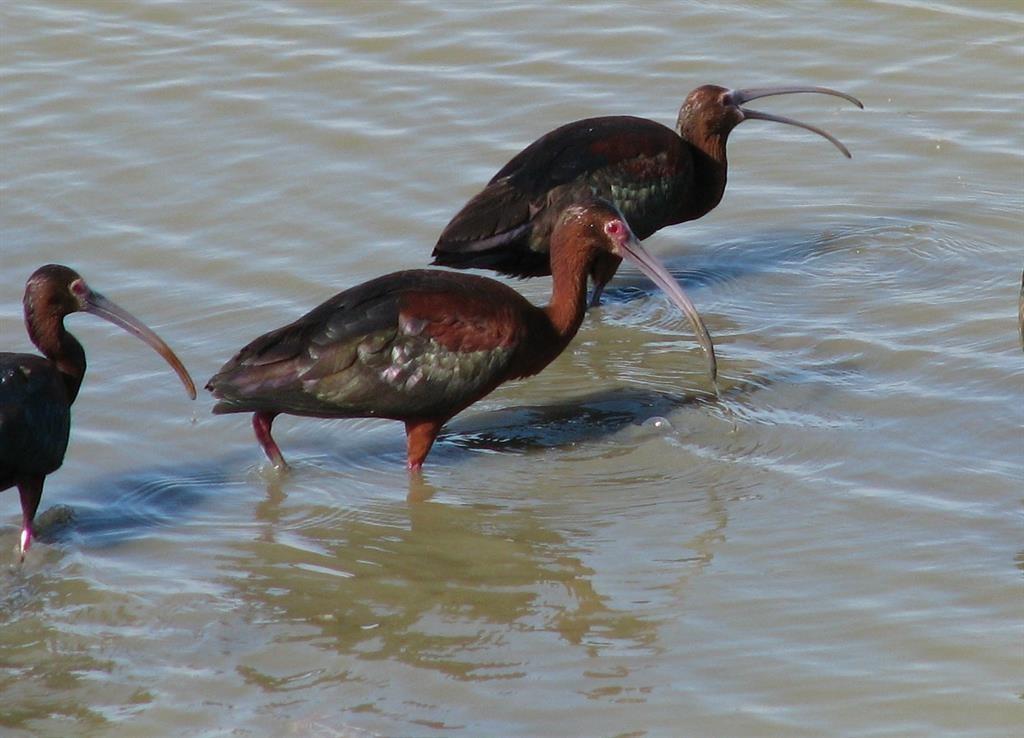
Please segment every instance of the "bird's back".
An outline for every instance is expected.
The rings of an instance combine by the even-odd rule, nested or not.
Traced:
[[[679,220],[677,212],[693,171],[690,147],[673,130],[651,120],[629,116],[612,116],[579,120],[548,132],[514,157],[460,210],[443,231],[433,252],[435,265],[488,268],[510,275],[527,277],[550,273],[548,250],[551,231],[558,214],[566,204],[595,195],[612,201],[622,211],[635,234],[643,239],[658,229]]]

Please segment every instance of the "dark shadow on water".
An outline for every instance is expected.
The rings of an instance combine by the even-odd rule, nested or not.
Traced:
[[[178,524],[226,484],[237,483],[224,472],[225,464],[213,460],[195,465],[185,473],[178,467],[157,467],[112,477],[104,477],[87,483],[84,493],[85,502],[77,502],[74,508],[63,504],[45,507],[37,517],[37,540],[48,544],[74,542],[83,548],[103,548],[142,536],[151,529]]]
[[[851,237],[859,243],[871,233],[888,231],[896,227],[907,227],[903,220],[869,226],[837,226],[825,232],[808,230],[750,234],[721,241],[712,246],[700,246],[679,237],[675,245],[662,246],[658,249],[659,257],[674,278],[686,289],[692,290],[719,285],[811,261],[841,250]],[[646,297],[658,291],[647,279],[631,269],[624,275],[621,271],[606,288],[603,298],[604,302],[625,303]],[[676,239],[674,232],[669,238]]]
[[[462,421],[454,421],[440,439],[440,443],[463,449],[481,449],[522,453],[553,448],[562,448],[595,441],[616,434],[630,426],[637,426],[652,417],[666,415],[687,407],[695,408],[714,401],[707,396],[665,392],[627,387],[599,391],[554,404],[516,406],[474,414]]]

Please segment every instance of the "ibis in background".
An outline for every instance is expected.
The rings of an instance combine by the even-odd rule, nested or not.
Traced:
[[[663,267],[641,247],[618,208],[605,201],[591,198],[565,207],[552,226],[550,265],[553,281],[549,306],[537,307],[507,285],[485,277],[443,270],[406,270],[382,276],[339,293],[294,322],[255,339],[224,365],[206,386],[218,400],[213,413],[252,412],[256,438],[275,467],[286,468],[286,462],[270,431],[278,413],[325,418],[380,417],[404,422],[407,438],[407,467],[418,472],[440,430],[448,420],[507,381],[536,375],[563,351],[581,326],[586,306],[587,276],[597,258],[629,259],[669,295],[689,319],[706,356],[712,383],[716,375],[714,348],[706,327],[690,300]]]
[[[27,281],[23,302],[26,326],[30,339],[44,355],[0,352],[0,492],[16,485],[19,490],[23,519],[19,545],[22,560],[33,539],[33,521],[40,502],[45,478],[62,465],[69,438],[71,406],[78,394],[86,369],[85,351],[76,338],[66,330],[63,321],[66,316],[79,311],[91,313],[111,322],[148,343],[169,363],[184,384],[191,398],[196,398],[195,386],[185,367],[162,339],[135,317],[87,285],[81,276],[66,266],[50,264],[37,269]]]
[[[849,150],[827,131],[793,119],[742,107],[747,102],[764,97],[797,93],[818,93],[843,98],[862,108],[862,103],[851,95],[824,87],[792,86],[732,90],[710,84],[693,89],[680,108],[675,131],[653,120],[630,116],[595,117],[568,123],[540,137],[501,168],[484,189],[467,202],[442,231],[433,253],[433,264],[458,268],[482,268],[521,278],[551,274],[548,252],[551,236],[562,205],[570,199],[595,196],[610,200],[622,211],[635,235],[641,240],[667,226],[699,218],[717,206],[723,195],[727,179],[726,143],[733,128],[745,120],[754,119],[773,121],[803,128],[827,139],[849,159]],[[621,259],[610,253],[595,260],[591,274],[595,287],[592,303],[596,304],[604,287],[617,270]]]

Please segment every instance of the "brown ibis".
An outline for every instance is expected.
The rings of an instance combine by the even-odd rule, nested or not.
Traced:
[[[792,86],[733,90],[706,84],[689,93],[679,111],[675,131],[655,121],[631,116],[595,117],[568,123],[540,137],[510,160],[448,223],[435,246],[432,264],[458,268],[484,268],[520,278],[550,274],[549,243],[560,205],[568,198],[592,195],[607,199],[619,207],[636,236],[642,240],[666,226],[697,219],[719,205],[727,180],[726,142],[732,129],[744,120],[761,119],[800,127],[826,138],[849,159],[849,150],[832,135],[817,127],[793,119],[743,107],[746,102],[769,96],[799,93],[818,93],[843,98],[862,108],[862,103],[848,94],[824,87]],[[621,261],[608,254],[594,262],[591,276],[595,283],[594,305]]]
[[[270,432],[277,414],[332,418],[377,417],[404,421],[407,438],[407,467],[418,472],[440,430],[448,420],[507,381],[539,373],[565,349],[581,325],[586,305],[587,276],[595,260],[606,254],[630,260],[670,296],[689,319],[706,354],[712,381],[717,373],[712,340],[691,301],[663,267],[641,247],[617,207],[593,198],[566,207],[553,225],[550,262],[553,280],[550,304],[538,308],[506,284],[484,277],[442,270],[407,270],[385,275],[339,293],[294,322],[255,339],[228,361],[206,386],[218,400],[213,413],[252,412],[255,435],[272,464],[281,470],[287,465]]]
[[[181,379],[192,399],[196,397],[195,386],[188,372],[166,343],[142,322],[101,294],[91,289],[80,275],[66,266],[51,264],[37,269],[27,281],[23,302],[26,326],[30,339],[44,355],[0,352],[0,492],[16,485],[19,490],[23,519],[20,543],[22,560],[33,539],[33,523],[41,498],[45,477],[62,465],[69,438],[71,406],[78,394],[86,369],[85,351],[78,340],[64,328],[63,319],[72,312],[88,312],[110,321],[149,344],[168,362]]]

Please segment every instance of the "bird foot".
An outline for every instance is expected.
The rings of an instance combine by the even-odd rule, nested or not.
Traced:
[[[261,474],[265,476],[278,477],[290,474],[292,467],[282,459],[280,461],[272,460],[266,465],[261,468]]]
[[[19,543],[19,549],[20,561],[24,563],[25,556],[31,545],[33,539],[32,528],[29,526],[24,526],[21,532]]]

